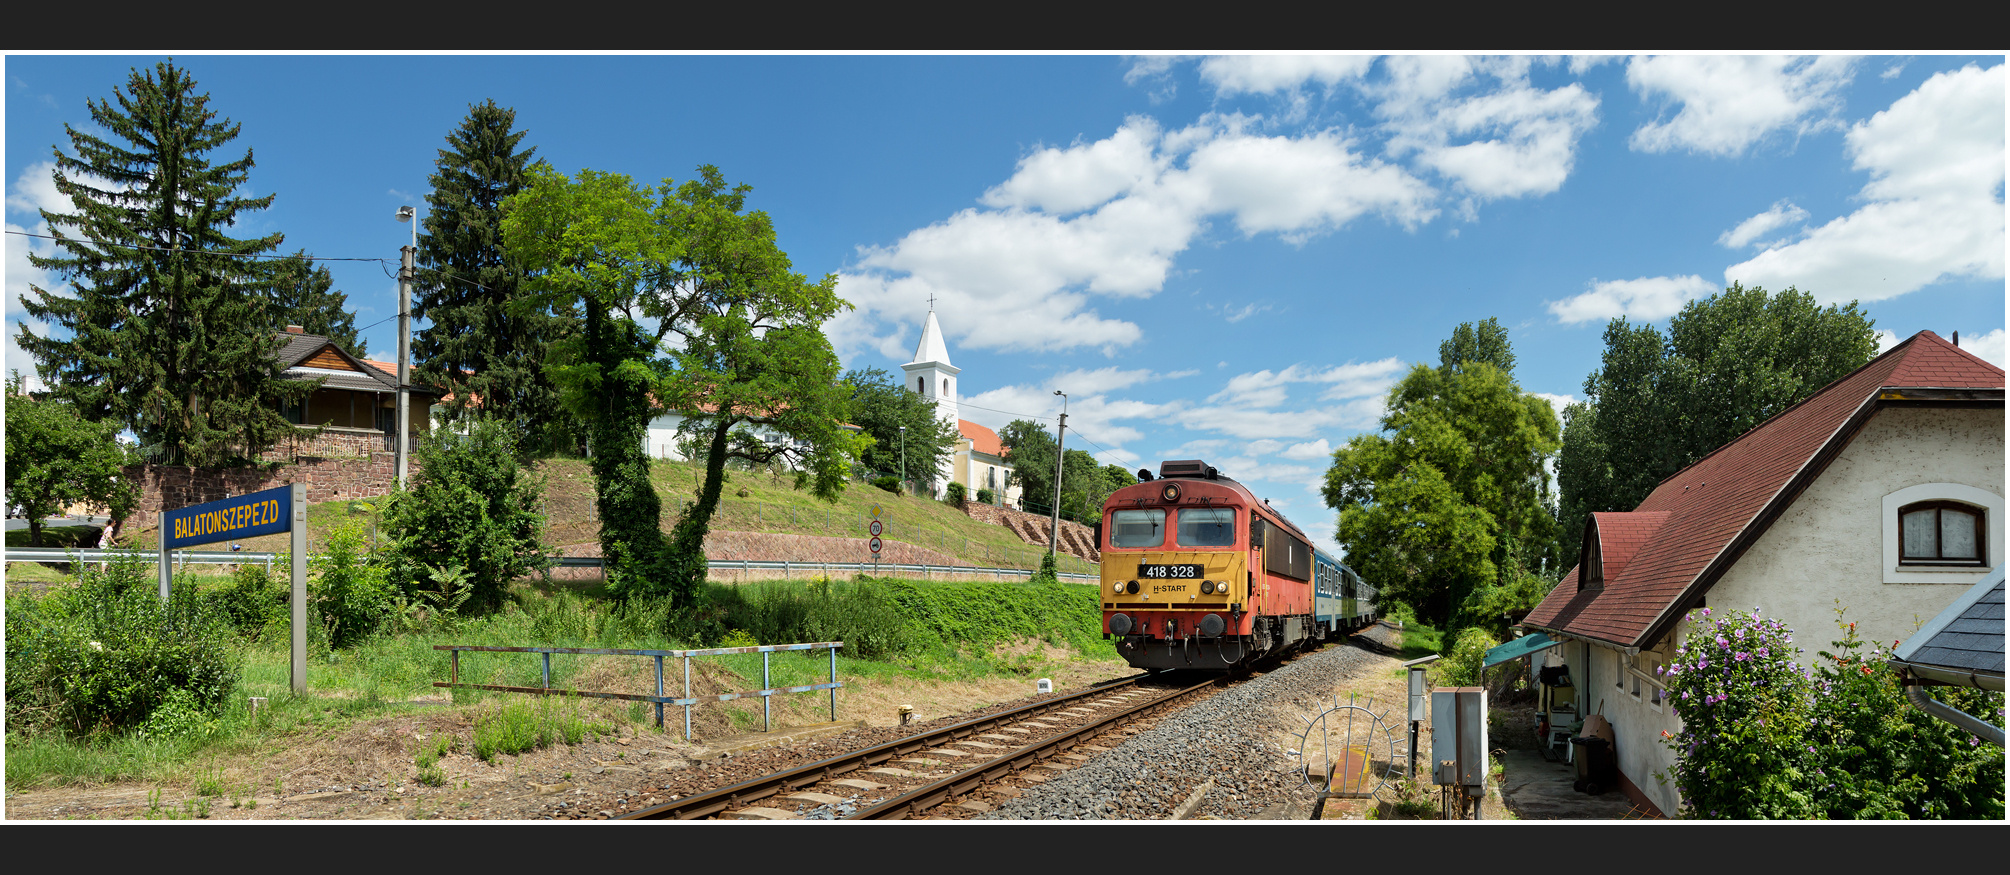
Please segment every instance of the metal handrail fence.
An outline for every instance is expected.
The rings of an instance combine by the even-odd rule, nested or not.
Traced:
[[[655,704],[655,722],[660,731],[664,725],[664,705],[684,706],[686,739],[692,739],[692,707],[700,702],[725,701],[751,696],[762,698],[764,731],[771,729],[771,698],[774,694],[829,690],[831,720],[836,721],[837,690],[843,686],[836,678],[836,655],[843,642],[816,643],[688,650],[636,650],[593,648],[554,648],[457,645],[434,645],[434,650],[451,651],[450,681],[433,683],[434,687],[472,689],[545,695],[560,695],[650,702]],[[655,695],[647,695],[551,688],[550,656],[556,654],[653,656]],[[707,696],[693,696],[691,692],[691,661],[692,657],[750,653],[763,655],[763,689]],[[543,686],[538,688],[464,683],[459,682],[461,652],[509,652],[541,654]],[[814,650],[828,650],[830,682],[783,688],[771,688],[771,653]],[[684,659],[684,694],[680,697],[664,696],[664,661],[666,657]]]
[[[925,579],[958,574],[990,575],[1000,579],[1030,579],[1035,569],[1016,568],[860,562],[804,562],[788,560],[747,560],[707,559],[707,566],[713,570],[730,571],[781,570],[785,576],[798,572],[855,573],[876,571],[919,574]],[[90,549],[69,551],[42,549],[9,549],[4,552],[5,562],[103,562],[126,555],[133,555],[152,561],[158,554],[152,551],[108,550]],[[176,564],[272,564],[281,553],[176,550]],[[554,568],[594,568],[603,565],[599,557],[552,556]],[[1056,575],[1058,579],[1095,584],[1099,582],[1096,575],[1064,572]]]

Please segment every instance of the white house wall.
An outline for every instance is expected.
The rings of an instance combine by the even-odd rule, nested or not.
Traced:
[[[1791,629],[1803,663],[1813,669],[1821,651],[1840,637],[1835,611],[1839,600],[1864,641],[1904,640],[1988,572],[1989,568],[1934,573],[1928,582],[1886,583],[1884,539],[1887,528],[1896,526],[1895,504],[1887,514],[1886,496],[1929,483],[1962,487],[1936,497],[1910,493],[1907,502],[1942,497],[1987,504],[1991,567],[2003,559],[2004,418],[2001,410],[1894,407],[1876,412],[1857,436],[1704,597],[1713,612],[1759,609],[1763,617],[1783,620]],[[1678,734],[1683,724],[1665,705],[1659,712],[1615,683],[1614,651],[1591,648],[1587,687],[1589,713],[1602,713],[1614,725],[1620,769],[1664,812],[1674,815],[1681,804],[1673,788],[1654,779],[1673,770],[1674,753],[1659,741],[1661,731]],[[1668,659],[1690,632],[1687,623],[1680,623],[1661,645]]]

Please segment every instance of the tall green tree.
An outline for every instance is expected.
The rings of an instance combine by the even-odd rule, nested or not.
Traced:
[[[1054,436],[1044,425],[1032,420],[1021,419],[1013,421],[998,432],[1004,451],[1003,460],[1012,468],[1007,484],[1019,484],[1022,489],[1020,502],[1023,508],[1043,513],[1050,511],[1052,505],[1057,446]]]
[[[626,176],[585,170],[572,179],[542,168],[506,208],[505,241],[536,276],[531,306],[579,305],[585,313],[584,332],[556,344],[548,367],[570,410],[589,424],[611,586],[622,596],[667,594],[688,608],[701,591],[705,573],[703,542],[722,490],[729,460],[794,469],[797,487],[834,502],[868,439],[844,428],[850,397],[821,324],[849,306],[835,295],[835,275],[813,283],[794,271],[765,212],[746,210],[747,185],[728,187],[717,167],[704,166],[691,182],[639,188]],[[677,522],[667,545],[660,539],[660,504],[650,484],[643,439],[654,403],[682,415],[681,436],[699,445],[707,468],[699,494]]]
[[[292,255],[268,262],[270,301],[267,328],[272,331],[282,331],[287,325],[300,325],[306,333],[328,337],[339,346],[360,358],[367,355],[367,343],[358,333],[354,323],[354,315],[346,308],[346,294],[333,289],[333,279],[328,267],[315,265],[305,251],[301,250]]]
[[[1473,625],[1494,588],[1513,585],[1525,568],[1538,566],[1554,539],[1553,509],[1549,503],[1546,463],[1560,442],[1556,416],[1546,400],[1524,392],[1495,361],[1512,361],[1503,345],[1480,360],[1449,354],[1437,369],[1418,365],[1390,391],[1380,433],[1361,434],[1336,451],[1322,491],[1327,505],[1340,512],[1336,539],[1345,547],[1349,563],[1389,597],[1406,603],[1432,624]]]
[[[114,421],[89,422],[80,417],[70,404],[56,400],[39,400],[22,393],[22,383],[17,373],[9,382],[5,414],[6,459],[5,472],[6,504],[28,520],[31,546],[42,547],[43,518],[57,515],[66,506],[83,501],[105,509],[114,520],[123,520],[135,509],[139,497],[136,485],[125,477],[121,468],[130,461],[130,451],[117,440],[118,426]]]
[[[1511,376],[1514,370],[1515,359],[1506,331],[1494,316],[1478,323],[1463,323],[1456,328],[1452,337],[1440,344],[1441,366],[1462,373],[1469,364],[1486,363]]]
[[[894,475],[905,481],[928,484],[938,478],[940,469],[953,452],[960,432],[938,416],[935,403],[893,379],[888,371],[873,366],[846,372],[844,382],[850,386],[851,421],[873,440],[860,457],[866,471]],[[903,425],[905,450],[903,458]]]
[[[285,381],[275,358],[280,340],[267,330],[269,303],[261,293],[265,271],[256,257],[278,247],[282,234],[240,240],[226,233],[272,203],[274,195],[252,198],[237,195],[254,163],[249,149],[237,160],[212,164],[210,155],[238,137],[239,125],[220,119],[189,73],[168,61],[144,72],[135,68],[124,91],[114,89],[114,101],[89,101],[91,119],[107,137],[65,126],[75,155],[55,147],[54,187],[72,203],[72,213],[42,211],[60,250],[50,258],[30,254],[30,263],[67,279],[73,296],[34,287],[21,299],[28,314],[61,330],[40,337],[24,325],[16,338],[56,397],[72,404],[86,420],[112,419],[135,431],[149,461],[206,466],[242,462],[295,432],[279,408],[304,399],[314,384]]]
[[[1585,401],[1569,409],[1559,461],[1559,552],[1565,568],[1576,564],[1585,519],[1592,512],[1631,511],[1659,482],[1871,360],[1877,350],[1874,322],[1854,304],[1822,307],[1808,294],[1791,287],[1777,294],[1736,284],[1717,295],[1691,302],[1671,320],[1668,333],[1617,318],[1606,326],[1601,367],[1584,381]]]
[[[523,265],[503,244],[502,205],[526,185],[536,148],[519,148],[528,132],[515,129],[515,112],[489,101],[472,107],[438,154],[419,243],[413,314],[430,322],[414,337],[415,380],[451,389],[450,417],[466,417],[475,398],[483,414],[510,422],[522,437],[518,447],[529,455],[577,447],[582,434],[560,403],[558,390],[544,369],[549,346],[579,330],[577,309],[569,304],[522,306],[527,290]]]

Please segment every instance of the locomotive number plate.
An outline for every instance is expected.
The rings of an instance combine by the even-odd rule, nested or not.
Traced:
[[[1138,565],[1138,577],[1145,579],[1201,579],[1204,567],[1200,564],[1142,564]]]

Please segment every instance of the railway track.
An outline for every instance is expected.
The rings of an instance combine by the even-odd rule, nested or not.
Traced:
[[[1092,687],[1081,692],[1027,705],[619,815],[618,820],[787,820],[808,817],[855,820],[897,820],[927,816],[959,819],[978,816],[1026,790],[1111,748],[1095,742],[1110,734],[1130,735],[1150,727],[1157,715],[1240,680],[1240,674],[1196,680],[1190,673],[1137,676]]]

